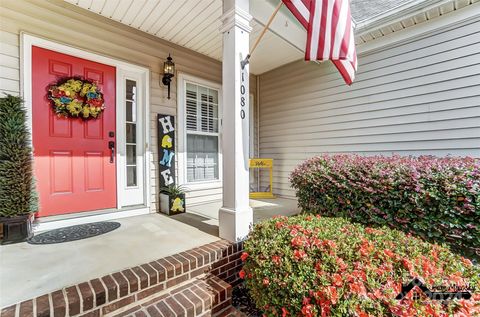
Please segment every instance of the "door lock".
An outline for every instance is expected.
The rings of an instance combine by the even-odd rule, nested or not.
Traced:
[[[113,163],[114,162],[115,146],[115,142],[113,141],[109,141],[108,144],[108,146],[111,152],[110,153],[110,163]]]

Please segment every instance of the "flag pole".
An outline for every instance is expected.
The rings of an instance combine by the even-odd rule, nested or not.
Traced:
[[[262,31],[255,42],[250,51],[247,55],[245,59],[241,61],[241,65],[242,69],[249,63],[249,60],[251,56],[257,47],[261,39],[262,39],[266,32],[269,28],[271,23],[283,4],[283,1],[279,1],[281,2],[279,3],[270,17],[267,23],[264,27]]]

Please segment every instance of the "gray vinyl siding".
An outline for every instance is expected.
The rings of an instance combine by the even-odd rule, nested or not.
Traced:
[[[3,95],[3,93],[9,93],[13,95],[18,95],[19,91],[19,77],[20,79],[19,70],[19,44],[18,35],[14,34],[1,30],[0,31],[0,88],[1,86],[0,94]]]
[[[288,177],[295,166],[306,159],[322,153],[358,153],[367,155],[382,154],[420,155],[425,154],[441,156],[447,155],[480,157],[480,32],[480,20],[477,16],[476,20],[453,26],[425,36],[359,56],[359,71],[353,86],[347,87],[330,62],[317,65],[298,61],[274,70],[260,76],[260,156],[274,158],[274,193],[281,196],[292,197],[294,193],[289,184]]]
[[[16,95],[20,95],[20,32],[22,31],[54,41],[147,67],[150,69],[150,131],[151,137],[149,141],[152,154],[150,163],[151,201],[151,210],[156,211],[158,184],[157,122],[156,117],[157,113],[176,115],[177,110],[176,91],[176,77],[171,87],[171,99],[166,99],[166,87],[160,84],[161,78],[161,68],[166,57],[170,52],[175,60],[177,70],[205,79],[216,82],[221,82],[221,63],[205,56],[164,41],[155,37],[79,8],[60,0],[38,1],[1,0],[0,5],[0,96],[3,92]],[[187,204],[192,205],[221,199],[222,187],[211,189],[188,192]]]

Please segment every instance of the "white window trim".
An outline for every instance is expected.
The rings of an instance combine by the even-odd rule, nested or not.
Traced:
[[[183,73],[179,73],[177,83],[177,101],[178,99],[177,118],[178,134],[177,134],[178,180],[179,184],[184,185],[189,190],[200,190],[218,188],[222,187],[223,173],[223,166],[221,142],[222,134],[222,84],[210,81]],[[185,101],[186,84],[187,82],[218,90],[218,107],[219,129],[218,133],[219,151],[218,153],[219,157],[218,161],[219,167],[219,180],[196,182],[187,182],[186,145],[187,132],[186,131],[186,110]]]

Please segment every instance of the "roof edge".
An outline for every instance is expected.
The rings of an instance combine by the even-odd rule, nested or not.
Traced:
[[[357,23],[355,31],[357,37],[358,36],[381,28],[385,26],[411,17],[418,14],[452,1],[453,0],[416,0],[416,1],[405,4],[386,11],[367,20]]]

